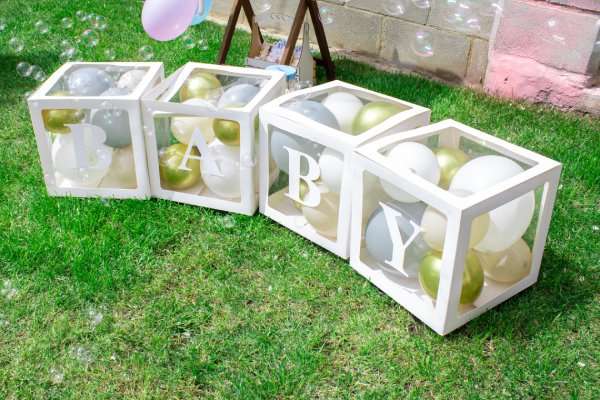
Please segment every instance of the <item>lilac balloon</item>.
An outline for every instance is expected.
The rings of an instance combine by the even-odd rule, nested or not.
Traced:
[[[190,26],[198,5],[198,0],[146,0],[143,7],[142,14],[142,24],[147,34],[152,38],[159,41],[166,41],[174,39],[181,35]]]

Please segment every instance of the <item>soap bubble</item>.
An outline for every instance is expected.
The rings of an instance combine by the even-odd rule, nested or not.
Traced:
[[[83,45],[87,47],[96,47],[99,41],[98,33],[91,29],[87,29],[82,33],[80,38]]]
[[[54,385],[59,385],[63,383],[64,379],[64,373],[59,369],[54,367],[52,368],[51,368],[49,372],[50,378],[50,382]]]
[[[64,50],[68,49],[73,47],[73,45],[71,41],[67,39],[63,39],[60,43],[60,47]]]
[[[6,25],[6,20],[4,18],[0,18],[0,32],[5,30],[7,23]]]
[[[48,33],[49,29],[49,28],[48,24],[44,21],[43,20],[39,20],[34,24],[35,28],[39,33],[44,34]]]
[[[254,2],[254,7],[256,14],[260,14],[264,13],[268,11],[272,8],[272,4],[271,1],[265,0],[259,0]]]
[[[92,27],[100,31],[104,31],[107,27],[107,25],[106,18],[100,15],[96,15],[91,18],[92,23]]]
[[[40,82],[45,80],[46,79],[46,75],[42,68],[37,65],[32,65],[31,68],[31,77],[35,80]]]
[[[408,0],[385,0],[383,5],[384,11],[388,14],[392,16],[396,16],[403,15],[406,11],[407,6],[406,1]]]
[[[106,49],[105,48],[104,55],[106,60],[111,61],[115,60],[116,56],[116,52],[114,49],[110,48]]]
[[[93,308],[88,311],[89,322],[91,327],[94,328],[100,324],[102,322],[103,318],[103,313],[99,310],[93,309]]]
[[[208,43],[206,39],[200,39],[198,42],[197,47],[198,45],[199,50],[204,51],[208,50],[209,48]]]
[[[138,53],[143,60],[148,61],[154,58],[154,53],[152,47],[148,45],[146,45],[141,47],[138,51]]]
[[[557,27],[558,23],[556,19],[552,18],[547,21],[547,26],[551,29],[553,29]]]
[[[502,12],[502,7],[501,0],[482,0],[480,6],[480,14],[484,16],[493,16],[497,13]]]
[[[71,351],[71,353],[72,357],[82,363],[87,364],[91,363],[93,361],[93,357],[91,353],[86,347],[79,345],[74,347]]]
[[[61,52],[59,56],[60,59],[63,63],[69,61],[73,60],[77,54],[77,50],[73,47],[68,47]]]
[[[332,10],[328,7],[322,5],[319,9],[321,20],[324,25],[328,25],[333,23],[334,22],[334,18]]]
[[[224,228],[229,229],[233,228],[235,226],[235,222],[234,218],[230,215],[227,215],[222,218],[222,223]]]
[[[76,13],[76,17],[81,21],[85,21],[87,18],[87,14],[82,10],[78,10]]]
[[[561,34],[560,29],[560,25],[557,19],[552,18],[548,20],[547,20],[546,24],[551,36],[554,41],[555,42],[562,45],[565,45],[566,40],[564,36]]]
[[[474,31],[479,31],[481,30],[481,26],[479,18],[475,17],[471,17],[465,21],[465,27],[467,30]]]
[[[433,40],[433,36],[430,32],[424,31],[417,31],[411,43],[411,47],[415,54],[421,57],[430,57],[434,55]]]
[[[9,45],[10,49],[16,53],[20,53],[24,48],[24,43],[22,39],[16,37],[12,37],[9,41]]]
[[[27,77],[31,75],[32,71],[32,66],[27,62],[22,61],[17,64],[16,69],[18,74],[23,77]]]
[[[91,21],[95,18],[96,14],[92,13],[90,13],[86,15],[84,20],[87,21]]]
[[[412,2],[416,8],[426,9],[431,7],[431,4],[429,0],[412,0]]]
[[[187,34],[182,37],[182,41],[184,45],[187,49],[191,49],[195,47],[195,41],[193,37],[191,35]]]
[[[2,287],[2,289],[0,289],[0,295],[6,298],[6,300],[11,300],[17,296],[18,294],[18,290],[13,286],[12,281],[8,280],[4,280]]]
[[[61,21],[61,25],[63,29],[68,30],[72,28],[73,26],[73,21],[72,19],[68,17],[64,17]]]

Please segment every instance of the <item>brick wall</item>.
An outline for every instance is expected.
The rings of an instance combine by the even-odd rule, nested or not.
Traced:
[[[334,22],[325,26],[330,46],[376,58],[402,69],[414,70],[446,80],[478,87],[482,85],[487,65],[488,42],[494,19],[492,15],[477,15],[477,23],[468,28],[466,24],[450,23],[452,12],[447,1],[430,0],[431,8],[419,8],[409,0],[405,1],[406,7],[402,15],[390,15],[386,0],[325,0],[318,3],[330,9]],[[259,17],[261,26],[269,28],[279,33],[287,34],[298,3],[298,0],[271,0],[271,10]],[[218,0],[213,5],[213,16],[224,18],[230,13],[232,0]],[[419,50],[423,46],[428,47],[425,53]]]

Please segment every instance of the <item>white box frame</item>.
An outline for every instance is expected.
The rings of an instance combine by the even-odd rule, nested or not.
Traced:
[[[358,148],[353,155],[353,182],[357,189],[353,192],[350,264],[354,269],[439,334],[445,335],[532,285],[537,281],[562,167],[560,163],[455,121],[446,120],[441,122],[397,135],[391,135]],[[442,272],[436,302],[423,293],[420,297],[417,289],[400,285],[379,270],[370,267],[361,259],[363,203],[363,177],[365,171],[382,178],[444,213],[448,218],[446,237],[443,250]],[[459,304],[465,257],[468,245],[471,223],[476,217],[540,187],[543,187],[532,254],[532,263],[529,275],[513,284],[504,285],[498,284],[498,292],[486,299],[477,299],[474,308],[460,313]],[[402,174],[394,164],[380,152],[400,142],[422,140],[448,129],[459,130],[460,135],[518,161],[531,166],[522,173],[485,190],[465,198],[459,197],[411,173]],[[440,136],[440,144],[457,146],[460,136],[451,134]]]
[[[395,132],[400,132],[429,124],[431,111],[427,108],[350,84],[338,80],[287,94],[263,106],[260,111],[259,191],[260,195],[260,212],[284,226],[342,258],[348,259],[351,209],[351,195],[352,189],[349,184],[351,177],[350,161],[353,150],[360,145]],[[340,197],[336,240],[329,239],[320,234],[300,216],[290,216],[269,205],[269,138],[272,126],[321,144],[342,153],[344,157],[344,167]],[[341,91],[353,94],[366,101],[383,101],[407,108],[364,133],[355,136],[326,126],[281,106],[288,101],[315,97]],[[289,208],[289,212],[298,212]]]
[[[163,64],[159,62],[68,62],[55,71],[28,99],[28,103],[47,190],[50,196],[101,197],[123,199],[127,198],[146,199],[150,197],[150,186],[147,171],[145,146],[142,125],[142,115],[140,107],[140,99],[143,93],[164,79],[164,73]],[[121,109],[128,111],[132,140],[132,148],[136,171],[137,189],[109,188],[63,187],[57,185],[54,167],[52,162],[50,137],[44,125],[42,114],[42,110],[47,109],[104,109],[102,108]],[[48,96],[49,92],[70,70],[85,66],[91,66],[101,68],[115,67],[124,68],[147,68],[147,74],[132,92],[126,95],[118,96]]]
[[[284,74],[278,71],[272,71],[250,68],[189,62],[170,75],[162,84],[142,96],[143,117],[146,136],[146,148],[151,191],[153,197],[204,207],[248,215],[253,215],[258,207],[257,183],[255,176],[256,162],[246,167],[241,166],[240,189],[240,201],[201,195],[166,189],[161,186],[158,162],[158,152],[154,121],[155,117],[166,117],[177,115],[207,117],[234,120],[240,123],[240,160],[257,160],[254,123],[261,105],[282,94],[287,87]],[[241,108],[234,109],[214,108],[170,102],[184,82],[194,70],[200,70],[219,75],[236,76],[242,78],[253,78],[264,79],[265,83],[252,101]]]

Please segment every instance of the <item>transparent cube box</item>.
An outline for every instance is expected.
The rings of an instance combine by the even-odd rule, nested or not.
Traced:
[[[281,72],[208,64],[188,63],[170,76],[159,86],[145,95],[143,101],[144,127],[146,131],[146,147],[152,195],[156,197],[204,207],[252,215],[258,208],[256,166],[257,162],[256,149],[259,107],[283,93],[286,84],[284,76]]]
[[[260,111],[261,126],[259,172],[261,213],[341,257],[348,258],[349,227],[352,194],[354,187],[350,174],[350,155],[356,147],[371,140],[425,125],[429,123],[430,111],[426,108],[340,81],[334,81],[325,84],[289,93],[263,106]]]
[[[146,156],[139,100],[142,94],[161,81],[164,76],[162,63],[150,62],[109,62],[103,63],[81,62],[71,62],[63,65],[46,80],[28,99],[28,103],[46,185],[49,195],[60,196],[130,198],[147,198],[151,194],[146,167]]]
[[[561,164],[545,157],[454,121],[447,120],[397,135],[391,135],[360,147],[354,152],[352,174],[355,190],[353,194],[350,263],[353,268],[438,333],[445,335],[536,282],[540,266],[561,170]]]

